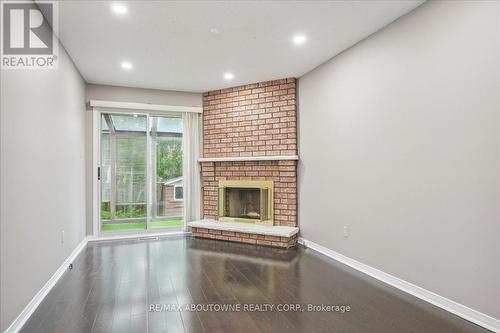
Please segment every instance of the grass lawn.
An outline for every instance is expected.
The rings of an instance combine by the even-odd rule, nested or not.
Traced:
[[[102,231],[121,231],[125,230],[144,229],[146,228],[146,224],[144,221],[139,223],[127,223],[105,224],[102,225]],[[177,219],[175,220],[165,220],[155,221],[151,222],[151,228],[174,228],[183,226],[183,219]]]

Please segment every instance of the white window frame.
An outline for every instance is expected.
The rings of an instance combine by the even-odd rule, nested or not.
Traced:
[[[173,188],[173,201],[175,201],[179,202],[184,201],[184,200],[183,196],[181,199],[176,198],[176,188],[180,188],[179,187],[183,188],[183,185],[174,185]]]

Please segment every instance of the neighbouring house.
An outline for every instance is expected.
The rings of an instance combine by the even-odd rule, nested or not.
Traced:
[[[159,204],[158,211],[159,215],[163,216],[174,217],[181,217],[183,214],[184,201],[183,200],[183,176],[159,182],[160,196],[158,203]]]

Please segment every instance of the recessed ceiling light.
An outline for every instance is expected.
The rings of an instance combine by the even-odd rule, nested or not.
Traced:
[[[305,43],[306,41],[306,36],[302,34],[296,34],[298,35],[294,35],[292,40],[295,45],[301,45]]]
[[[133,64],[131,62],[127,61],[122,61],[121,64],[122,69],[127,70],[131,70],[133,68]]]
[[[215,27],[211,27],[210,29],[209,27],[209,32],[213,34],[217,35],[221,34],[221,30],[219,28]]]
[[[126,14],[127,14],[128,10],[126,6],[122,4],[115,3],[114,5],[113,3],[111,7],[113,12],[118,15],[122,16]]]
[[[230,72],[225,72],[223,76],[225,80],[229,80],[228,81],[233,79],[234,77],[234,75]]]

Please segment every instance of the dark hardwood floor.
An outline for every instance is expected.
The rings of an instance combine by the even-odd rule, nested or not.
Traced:
[[[313,251],[302,247],[286,250],[209,240],[178,237],[155,240],[141,240],[92,243],[75,259],[73,270],[68,270],[42,303],[23,328],[21,332],[120,332],[359,332],[440,332],[488,332],[482,328],[436,307],[375,280]],[[349,305],[349,312],[307,312],[307,304]],[[273,304],[276,311],[243,311],[243,306]],[[212,306],[213,311],[187,311],[186,304]],[[241,311],[216,312],[224,304],[230,304],[235,311],[239,305]],[[287,304],[299,304],[295,311],[282,311]],[[159,311],[152,311],[151,306],[157,306]],[[181,312],[174,305],[182,306]]]

